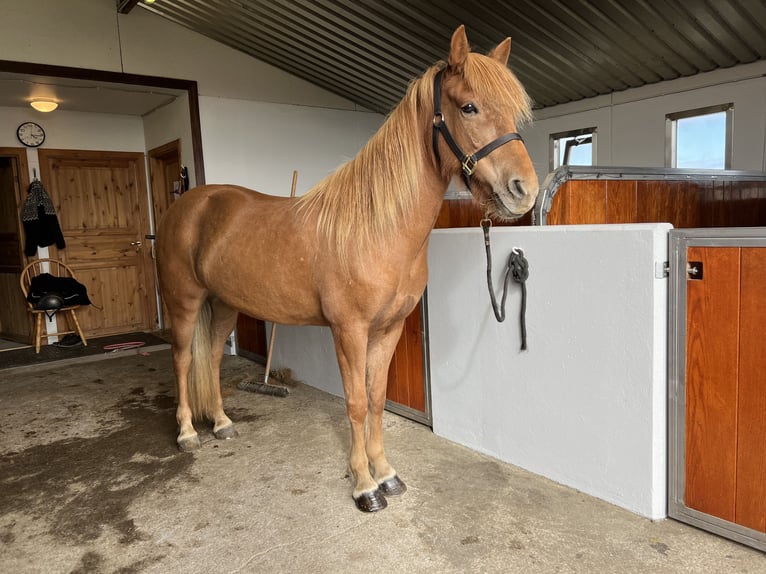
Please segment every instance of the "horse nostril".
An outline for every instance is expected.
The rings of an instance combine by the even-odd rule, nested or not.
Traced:
[[[522,185],[522,181],[517,179],[513,179],[509,188],[509,192],[519,198],[523,198],[526,194],[524,190]]]

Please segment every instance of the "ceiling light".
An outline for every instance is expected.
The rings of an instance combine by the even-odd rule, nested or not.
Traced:
[[[30,105],[36,110],[42,112],[50,112],[54,110],[58,107],[58,103],[52,100],[46,100],[38,99],[30,102]]]

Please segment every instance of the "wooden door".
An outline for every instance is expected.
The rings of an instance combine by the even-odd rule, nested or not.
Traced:
[[[0,301],[4,301],[0,308],[0,337],[26,343],[32,341],[30,318],[24,298],[19,285],[20,274],[26,263],[23,252],[23,234],[20,214],[29,184],[26,148],[0,148]]]
[[[149,177],[152,202],[153,228],[155,233],[145,237],[148,246],[151,246],[151,252],[154,253],[154,240],[160,221],[172,203],[185,191],[181,174],[181,153],[180,140],[175,140],[148,151],[150,173]],[[162,305],[162,316],[158,318],[158,325],[162,326],[163,332],[170,329],[170,320],[163,300]],[[156,261],[152,256],[152,271],[156,279]]]
[[[86,307],[78,316],[87,336],[95,336],[156,329],[157,320],[154,302],[155,284],[150,251],[146,246],[145,235],[150,233],[144,157],[143,153],[59,150],[40,149],[39,154],[42,181],[55,206],[66,243],[66,249],[49,248],[52,257],[62,259],[74,269],[80,281],[85,284],[94,306]]]
[[[689,276],[686,283],[685,436],[685,469],[684,502],[689,509],[766,534],[766,372],[766,348],[763,335],[766,322],[766,247],[693,247],[687,249]]]
[[[181,155],[180,140],[175,140],[151,150],[148,152],[150,171],[150,182],[154,223],[155,230],[164,214],[172,203],[183,192],[181,177]]]

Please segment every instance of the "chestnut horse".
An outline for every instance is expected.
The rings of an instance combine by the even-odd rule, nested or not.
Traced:
[[[191,419],[211,418],[215,438],[232,438],[237,432],[223,410],[218,373],[226,340],[235,327],[238,312],[280,324],[329,326],[334,340],[351,430],[350,467],[353,483],[352,497],[361,511],[376,511],[386,506],[386,496],[400,494],[407,489],[383,453],[382,426],[388,368],[406,317],[414,309],[426,286],[428,241],[450,180],[462,176],[476,200],[492,215],[505,219],[521,217],[533,206],[538,190],[538,179],[517,128],[531,117],[529,97],[506,65],[510,50],[510,37],[486,55],[471,52],[463,26],[453,33],[448,61],[437,63],[409,85],[406,95],[358,155],[299,198],[270,196],[233,185],[206,185],[190,190],[174,203],[159,225],[156,243],[159,279],[172,330],[172,352],[177,384],[178,447],[185,451],[201,446]]]

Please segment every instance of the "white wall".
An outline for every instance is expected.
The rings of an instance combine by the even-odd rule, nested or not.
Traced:
[[[180,140],[181,163],[187,167],[191,187],[196,186],[195,160],[194,162],[191,126],[189,116],[188,94],[184,94],[173,102],[158,109],[143,117],[145,148],[148,151],[175,140]]]
[[[624,91],[540,110],[536,114],[536,122],[523,135],[541,182],[549,170],[549,135],[554,133],[583,128],[597,127],[597,151],[596,164],[604,166],[664,167],[665,155],[665,116],[669,113],[727,103],[734,103],[732,169],[745,170],[766,170],[766,61],[720,70]]]
[[[527,229],[495,228],[492,233],[496,285],[499,293],[501,267],[513,247],[521,247],[530,264],[527,307],[528,351],[520,351],[520,291],[517,285],[508,297],[506,322],[498,324],[492,312],[487,291],[482,233],[479,229],[436,230],[431,238],[428,311],[434,432],[440,435],[648,517],[664,518],[666,494],[666,331],[667,279],[655,278],[655,266],[667,259],[667,224],[609,226],[561,226]]]
[[[382,118],[380,114],[327,109],[218,98],[200,97],[200,106],[202,134],[205,145],[206,178],[208,182],[233,183],[246,186],[268,194],[288,196],[290,192],[293,170],[299,170],[296,195],[301,195],[344,162],[354,157],[359,150],[381,124]]]

